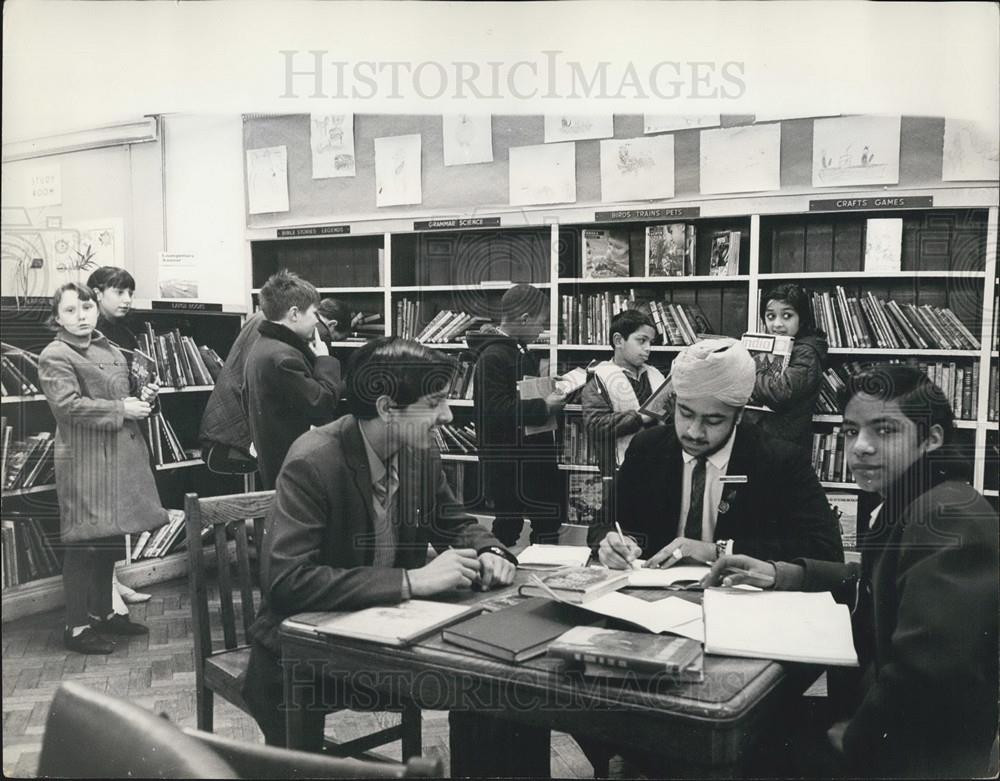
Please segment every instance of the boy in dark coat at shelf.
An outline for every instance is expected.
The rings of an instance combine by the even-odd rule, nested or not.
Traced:
[[[526,347],[541,334],[547,319],[547,296],[529,284],[516,284],[503,294],[500,303],[501,326],[488,326],[466,336],[469,346],[476,356],[474,387],[474,404],[487,511],[494,514],[493,532],[503,544],[512,545],[519,539],[525,517],[532,521],[531,542],[556,542],[563,515],[562,483],[558,471],[556,442],[552,431],[527,434],[524,427],[542,425],[565,405],[565,396],[555,391],[544,399],[520,400],[516,383],[526,377],[539,377],[539,361]]]
[[[850,716],[825,730],[837,715],[829,714],[821,729],[809,729],[807,719],[795,718],[792,729],[760,753],[773,762],[780,756],[794,764],[778,770],[795,776],[936,777],[967,778],[986,776],[998,723],[998,537],[996,510],[958,475],[968,463],[951,445],[954,417],[944,393],[914,366],[882,365],[850,380],[844,395],[844,429],[848,461],[859,487],[883,499],[859,541],[862,562],[842,564],[804,559],[769,562],[738,555],[717,560],[705,584],[737,585],[741,583],[783,590],[828,591],[851,607],[855,642],[864,675]]]
[[[757,376],[750,403],[770,407],[771,412],[749,411],[749,419],[756,423],[765,436],[778,438],[798,445],[810,452],[812,445],[812,421],[819,395],[828,349],[826,335],[816,327],[808,296],[800,286],[790,283],[779,286],[763,295],[760,314],[769,333],[794,337],[793,348],[786,367],[779,373],[773,373],[765,361],[758,361]]]
[[[246,362],[243,397],[263,488],[272,490],[282,463],[291,444],[312,425],[320,426],[333,420],[342,388],[339,362],[328,354],[328,349],[318,334],[316,313],[319,296],[314,286],[291,272],[283,270],[272,276],[260,290],[260,305],[266,319],[259,326],[260,337],[251,350]]]

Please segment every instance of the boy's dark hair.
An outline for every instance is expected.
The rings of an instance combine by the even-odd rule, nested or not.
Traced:
[[[641,327],[646,326],[654,330],[654,339],[656,331],[654,322],[650,316],[639,310],[633,309],[627,309],[614,316],[609,326],[609,343],[614,346],[613,338],[615,334],[620,334],[625,340]]]
[[[350,308],[346,303],[338,299],[332,298],[323,298],[317,306],[317,314],[325,320],[335,320],[337,324],[336,329],[340,334],[350,330],[352,315]]]
[[[528,284],[520,283],[514,285],[503,294],[500,301],[500,314],[502,320],[507,321],[515,319],[526,313],[531,317],[536,317],[544,312],[548,304],[548,298],[544,292]]]
[[[390,336],[371,340],[355,351],[348,364],[346,397],[348,410],[359,419],[372,419],[378,416],[375,402],[382,395],[388,395],[396,406],[404,407],[414,403],[424,396],[442,392],[450,386],[458,365],[453,358],[413,340]]]
[[[103,291],[109,288],[129,291],[134,293],[136,285],[134,277],[126,269],[112,266],[103,266],[92,272],[87,281],[87,286],[94,291]]]
[[[260,291],[259,296],[261,309],[268,320],[273,321],[281,320],[293,306],[305,311],[310,305],[319,304],[319,295],[315,287],[309,282],[303,279],[293,272],[281,270],[270,277]]]
[[[96,304],[96,295],[90,287],[81,283],[73,282],[67,282],[56,289],[52,297],[50,314],[46,319],[46,326],[56,332],[60,327],[56,322],[56,318],[58,314],[58,310],[63,294],[68,291],[73,291],[77,293],[78,297],[81,301],[94,301]]]
[[[799,317],[799,329],[798,336],[807,336],[819,334],[815,321],[808,293],[800,286],[794,283],[786,283],[777,286],[764,294],[761,298],[759,313],[760,319],[766,323],[765,315],[768,303],[773,300],[787,304],[795,310]]]

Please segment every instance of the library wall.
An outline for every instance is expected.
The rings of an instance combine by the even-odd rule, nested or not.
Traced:
[[[312,179],[309,115],[272,116],[250,115],[244,119],[243,138],[244,150],[284,145],[287,149],[289,208],[288,213],[247,215],[248,228],[266,228],[281,225],[422,214],[486,212],[508,208],[508,156],[510,147],[540,144],[545,140],[543,116],[492,116],[493,163],[443,166],[441,118],[437,116],[354,115],[356,177]],[[423,204],[411,206],[375,208],[374,138],[420,133],[421,143]],[[944,118],[902,117],[898,188],[940,186]],[[813,118],[781,121],[781,189],[752,195],[801,193],[812,190]],[[700,198],[700,129],[674,131],[675,200]],[[576,141],[576,204],[601,204],[599,140]],[[614,138],[643,137],[643,115],[615,115]],[[722,117],[723,128],[746,123],[750,117]],[[821,188],[816,192],[836,192],[836,188]]]

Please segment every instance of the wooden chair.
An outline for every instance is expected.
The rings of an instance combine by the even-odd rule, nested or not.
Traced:
[[[197,725],[199,730],[212,732],[214,698],[217,694],[246,712],[250,710],[241,693],[241,684],[250,659],[249,629],[255,617],[254,585],[259,582],[258,563],[261,559],[264,521],[274,500],[274,490],[203,498],[193,493],[186,494],[185,503],[190,597],[195,650]],[[414,705],[404,705],[400,724],[342,743],[326,740],[323,745],[327,751],[343,756],[365,756],[370,749],[401,739],[403,759],[421,754],[421,713]],[[220,609],[215,615],[209,608],[210,580],[207,563],[214,558]],[[213,626],[220,626],[222,643],[217,649],[213,642]],[[214,557],[206,555],[205,536],[214,543]],[[247,530],[248,523],[253,527],[253,558]]]
[[[182,730],[168,720],[130,702],[97,691],[75,682],[65,682],[56,690],[46,724],[39,761],[39,777],[100,778],[195,778],[248,779],[441,777],[440,760],[413,758],[405,764],[363,761],[330,757],[255,744],[246,744],[197,730]]]

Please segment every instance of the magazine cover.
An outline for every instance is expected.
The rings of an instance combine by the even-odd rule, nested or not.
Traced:
[[[687,263],[688,247],[685,226],[682,222],[655,226],[646,227],[646,276],[655,277],[685,276],[692,273]]]
[[[583,278],[629,277],[629,246],[627,234],[622,231],[588,229],[583,231],[583,245],[582,266]]]

